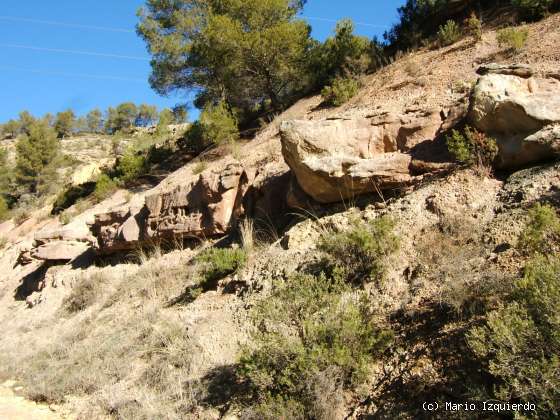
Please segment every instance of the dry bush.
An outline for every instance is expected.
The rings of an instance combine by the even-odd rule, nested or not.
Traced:
[[[239,229],[241,240],[242,246],[248,256],[253,252],[256,246],[255,237],[255,230],[253,221],[250,219],[245,219],[240,223]]]
[[[416,278],[413,283],[413,293],[422,292],[460,316],[468,316],[483,312],[507,291],[505,275],[501,274],[491,266],[486,257],[487,252],[480,240],[480,229],[476,226],[476,221],[461,215],[456,215],[444,219],[436,226],[426,231],[417,247],[418,257],[418,264]]]
[[[203,172],[208,168],[208,164],[206,161],[202,160],[195,164],[192,170],[193,175],[197,175],[202,173]]]
[[[422,66],[418,63],[412,60],[409,60],[405,65],[404,69],[407,75],[414,78],[414,77],[418,77],[422,71]]]
[[[162,252],[160,246],[155,246],[149,251],[143,250],[139,250],[133,258],[140,266],[134,275],[128,277],[119,283],[110,294],[106,300],[103,306],[108,307],[115,305],[124,299],[133,300],[140,300],[156,302],[164,302],[177,295],[184,286],[190,282],[194,282],[195,277],[193,267],[189,266],[189,259],[184,260],[180,259],[178,264],[169,264],[166,259],[162,259]]]
[[[186,380],[191,374],[191,357],[196,351],[188,336],[185,325],[174,315],[148,303],[136,308],[124,302],[119,305],[85,317],[79,316],[51,325],[44,325],[41,333],[33,332],[33,346],[26,352],[18,351],[17,347],[5,349],[0,359],[4,376],[18,378],[28,399],[49,403],[62,403],[68,401],[68,396],[84,398],[81,418],[92,418],[169,419],[188,417],[194,408],[199,391],[197,383],[191,383]]]
[[[95,274],[95,275],[79,279],[69,295],[64,300],[62,305],[65,310],[70,313],[75,313],[86,309],[91,306],[97,301],[101,294],[101,290],[103,285],[106,281],[105,277],[101,274]]]

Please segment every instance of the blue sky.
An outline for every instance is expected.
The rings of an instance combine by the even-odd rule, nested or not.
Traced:
[[[164,98],[152,91],[147,80],[150,73],[149,58],[143,42],[134,32],[136,21],[136,10],[143,4],[144,0],[4,0],[0,12],[0,122],[16,117],[19,112],[25,109],[38,116],[48,112],[55,113],[71,107],[80,115],[95,107],[105,108],[127,101],[155,104],[161,107],[170,106],[187,100],[185,92]],[[382,34],[397,18],[396,8],[405,0],[309,0],[303,14],[313,27],[313,37],[322,40],[332,33],[336,20],[349,16],[357,23],[356,32],[370,37]],[[192,110],[190,116],[196,116]]]

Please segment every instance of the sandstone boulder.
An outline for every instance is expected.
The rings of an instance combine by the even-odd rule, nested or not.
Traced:
[[[240,164],[230,164],[220,171],[204,171],[192,185],[181,185],[170,191],[151,195],[146,197],[147,220],[146,233],[148,238],[156,238],[161,239],[192,236],[199,238],[224,234],[230,228],[232,223],[242,213],[242,199],[247,187],[248,181],[246,173]]]
[[[74,223],[63,227],[56,227],[48,226],[35,233],[33,241],[29,246],[21,248],[18,263],[22,265],[26,265],[36,261],[66,262],[72,261],[81,256],[91,249],[95,240],[85,224]]]
[[[532,68],[525,64],[503,64],[491,63],[484,65],[480,66],[477,70],[477,74],[481,75],[494,74],[511,75],[526,78],[533,76],[534,72]]]
[[[100,250],[114,252],[133,249],[141,240],[141,227],[144,223],[144,218],[140,216],[140,212],[136,213],[130,207],[96,215],[94,221],[90,227],[93,234],[97,239],[97,245]]]
[[[95,238],[93,238],[86,224],[82,223],[72,223],[70,224],[59,228],[51,229],[43,229],[34,234],[34,239],[37,244],[43,244],[55,241],[66,241],[93,242]]]
[[[560,123],[560,81],[550,77],[544,78],[533,77],[527,78],[512,75],[494,74],[489,74],[480,78],[475,88],[469,117],[470,121],[476,128],[489,134],[497,139],[500,150],[498,161],[498,165],[503,168],[514,168],[536,163],[556,156],[558,152],[558,128],[552,127]]]
[[[443,112],[435,111],[408,110],[404,115],[398,115],[386,113],[360,119],[337,119],[321,121],[284,121],[280,127],[283,155],[302,189],[315,200],[321,203],[330,203],[340,201],[357,195],[406,186],[414,180],[411,174],[412,151],[426,143],[431,143],[440,131],[445,118]]]
[[[236,219],[243,211],[242,200],[248,186],[248,177],[243,167],[237,163],[228,163],[221,171],[213,170],[205,171],[192,181],[185,184],[168,186],[165,190],[155,192],[146,196],[144,206],[135,208],[123,208],[96,216],[90,227],[96,239],[100,253],[109,253],[132,249],[144,243],[187,238],[205,238],[224,234],[230,229]]]
[[[88,182],[93,181],[101,174],[101,169],[99,163],[92,162],[81,166],[76,169],[72,175],[71,185],[76,186],[82,185]]]
[[[73,241],[56,241],[52,242],[49,242],[32,249],[30,254],[33,259],[47,261],[69,261],[73,260],[86,252],[92,246],[88,243]]]

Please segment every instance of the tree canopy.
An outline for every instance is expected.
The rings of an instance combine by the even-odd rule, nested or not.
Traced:
[[[59,112],[56,116],[54,124],[54,128],[59,138],[67,137],[72,133],[76,123],[76,117],[73,111],[69,109],[63,112]]]
[[[245,110],[268,104],[275,109],[280,109],[305,83],[305,58],[310,46],[310,29],[305,21],[295,18],[304,1],[279,0],[148,0],[146,6],[139,13],[138,33],[146,42],[152,57],[152,72],[150,83],[157,92],[164,94],[181,89],[191,89],[199,92],[196,104],[200,109],[209,103],[226,102],[229,107]]]
[[[59,142],[57,139],[55,131],[51,128],[43,121],[36,121],[29,126],[29,132],[21,137],[16,146],[16,177],[18,184],[26,188],[29,192],[33,193],[37,192],[37,187],[41,177],[46,170],[50,169],[49,166],[59,154]]]

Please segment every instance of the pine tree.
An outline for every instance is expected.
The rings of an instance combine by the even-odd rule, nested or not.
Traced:
[[[54,124],[54,128],[57,133],[57,136],[60,138],[69,137],[67,136],[71,135],[75,127],[76,121],[76,116],[72,110],[69,109],[63,112],[59,112],[56,116]]]
[[[51,165],[59,153],[59,142],[56,136],[56,132],[52,129],[43,121],[37,121],[29,126],[29,134],[23,135],[16,145],[16,179],[19,185],[25,188],[26,192],[36,193],[41,176],[50,170],[49,165]]]
[[[97,133],[101,130],[102,126],[102,112],[97,108],[93,110],[92,110],[88,113],[86,117],[87,121],[87,127],[89,132],[93,133]]]
[[[17,134],[24,134],[29,135],[31,126],[35,123],[36,119],[27,111],[22,111],[19,115],[19,133]]]
[[[138,114],[136,120],[136,125],[145,127],[150,125],[154,123],[158,118],[158,112],[156,106],[145,104],[141,104],[138,108]]]
[[[301,90],[307,76],[305,67],[306,55],[311,45],[309,27],[306,22],[295,17],[302,7],[303,1],[281,0],[187,0],[179,2],[148,0],[147,7],[140,12],[141,22],[137,30],[145,40],[153,57],[151,83],[153,88],[163,95],[175,90],[188,89],[198,92],[197,106],[201,108],[210,103],[216,104],[224,100],[231,106],[248,111],[264,104],[269,104],[275,109],[281,109]]]

